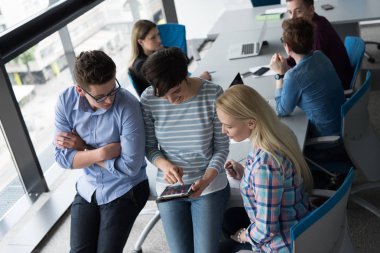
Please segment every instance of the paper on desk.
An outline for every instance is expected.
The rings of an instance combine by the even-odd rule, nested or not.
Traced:
[[[287,8],[286,7],[282,7],[280,8],[274,8],[265,10],[264,14],[265,13],[266,14],[272,14],[285,13],[287,12]]]
[[[269,70],[262,75],[260,76],[250,75],[254,78],[256,78],[264,76],[274,76],[276,73],[272,70],[271,69]],[[268,67],[269,69],[269,65],[265,65],[263,66],[257,66],[249,68],[249,71],[253,73],[254,72],[260,68],[263,67]]]
[[[257,15],[256,18],[257,21],[274,20],[277,20],[282,19],[283,14],[277,13],[273,14],[265,14]]]

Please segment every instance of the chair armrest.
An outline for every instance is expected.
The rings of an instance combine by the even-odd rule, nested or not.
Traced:
[[[313,189],[312,193],[309,199],[309,202],[312,208],[312,209],[316,209],[326,202],[335,192],[335,191],[323,189]]]
[[[305,141],[305,146],[319,145],[328,144],[335,144],[339,143],[339,142],[341,138],[340,136],[322,136],[324,137],[320,137],[310,138]]]
[[[352,96],[354,92],[354,90],[352,89],[346,89],[348,90],[344,90],[344,94],[346,98],[348,98]]]
[[[313,189],[311,195],[315,197],[331,197],[336,191],[324,189]]]

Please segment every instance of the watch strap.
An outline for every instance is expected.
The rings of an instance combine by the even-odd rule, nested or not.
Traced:
[[[283,78],[284,76],[284,74],[276,74],[275,77],[276,80],[279,80]]]

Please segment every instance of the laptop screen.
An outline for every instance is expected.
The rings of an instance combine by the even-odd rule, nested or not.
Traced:
[[[241,76],[239,72],[237,74],[231,83],[229,87],[230,87],[237,84],[244,84]]]

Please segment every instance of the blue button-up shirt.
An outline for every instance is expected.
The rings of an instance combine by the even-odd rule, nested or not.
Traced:
[[[303,57],[295,67],[287,71],[284,77],[282,88],[275,90],[276,109],[278,116],[284,116],[288,115],[298,106],[305,112],[310,123],[310,127],[311,135],[315,137],[331,135],[340,135],[341,127],[341,116],[340,114],[341,106],[345,101],[344,92],[339,78],[330,60],[320,51],[316,51]]]
[[[83,169],[84,174],[78,181],[76,185],[77,190],[80,195],[89,202],[91,202],[91,197],[96,191],[96,198],[99,205],[108,203],[124,194],[136,185],[147,178],[145,170],[146,166],[145,158],[145,136],[144,125],[140,105],[137,99],[127,91],[122,89],[116,94],[113,106],[107,110],[98,108],[95,112],[84,97],[80,97],[74,86],[70,87],[63,92],[59,97],[56,109],[56,121],[55,119],[56,132],[70,132],[74,129],[87,145],[98,148],[111,143],[120,142],[121,146],[121,155],[116,158],[104,161],[105,169],[95,164]],[[73,149],[62,149],[55,147],[55,160],[64,168],[72,168],[74,157],[78,151]]]

